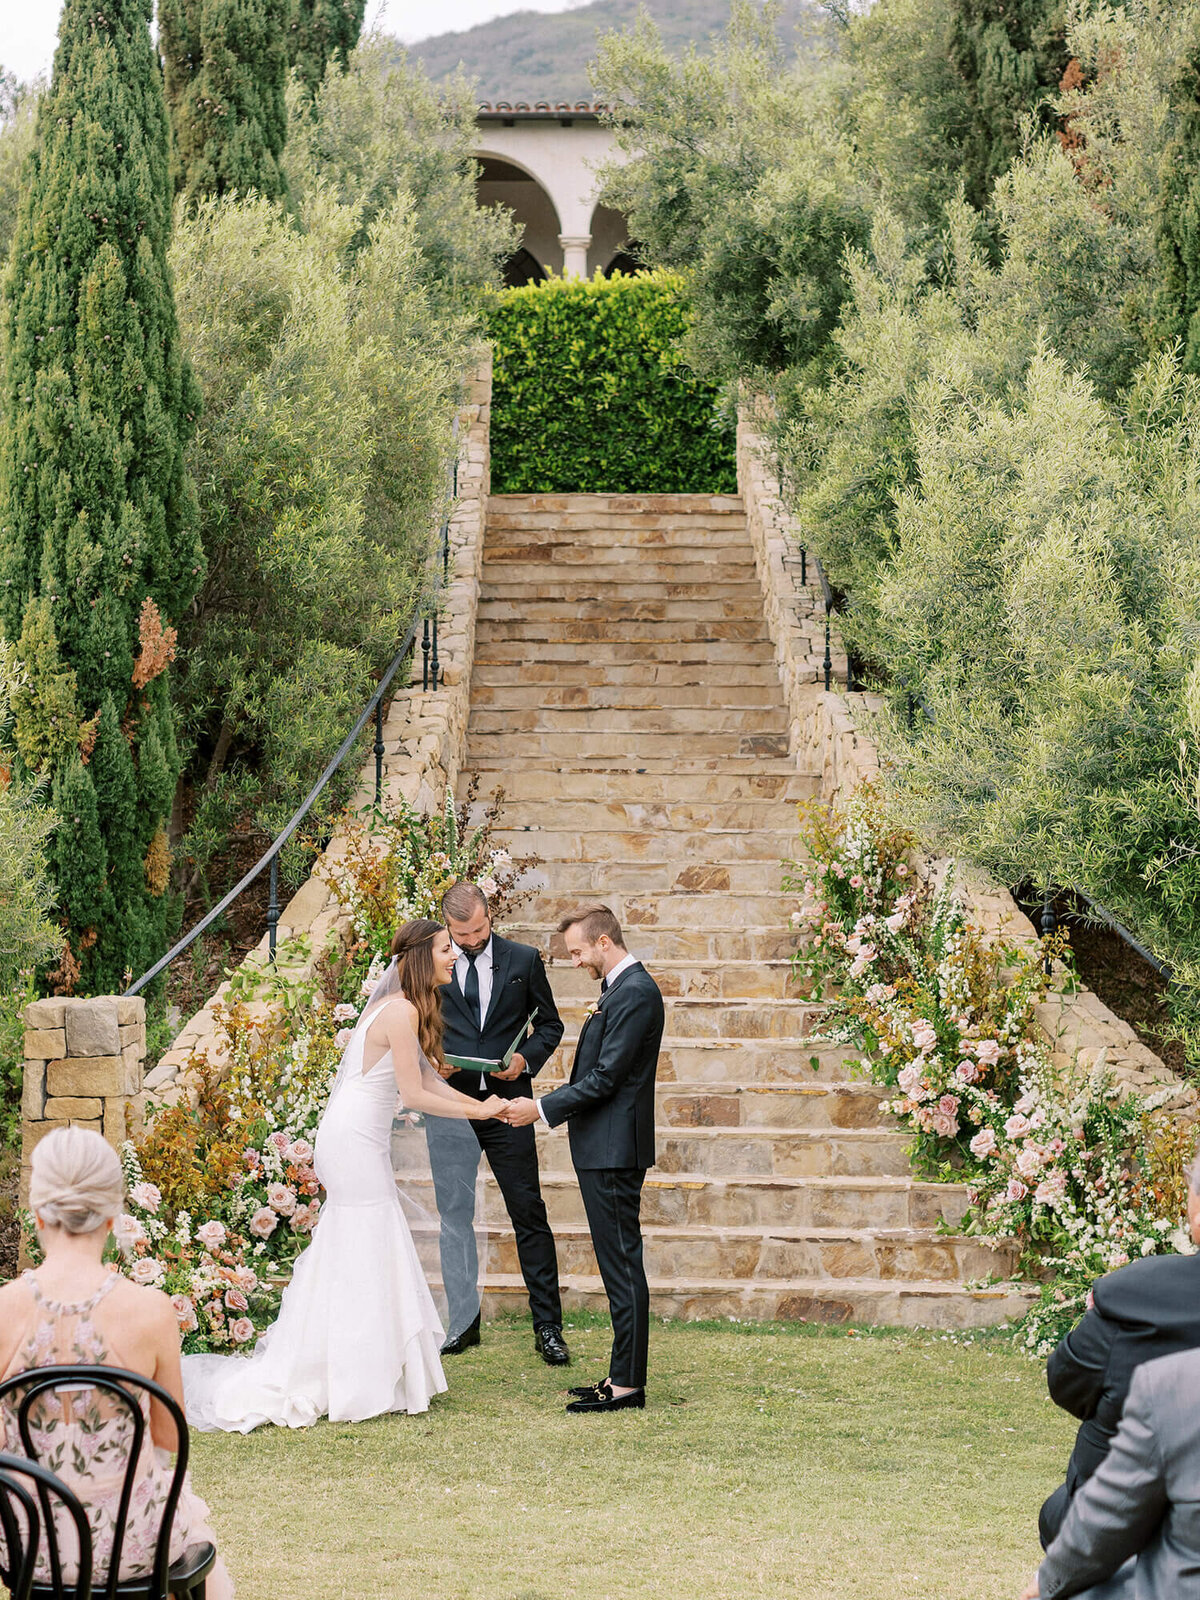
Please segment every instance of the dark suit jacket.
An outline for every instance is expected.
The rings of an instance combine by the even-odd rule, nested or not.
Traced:
[[[538,1015],[527,1039],[518,1049],[525,1057],[529,1071],[505,1083],[491,1076],[456,1072],[450,1079],[451,1086],[468,1094],[495,1093],[505,1098],[523,1098],[532,1096],[532,1079],[557,1048],[564,1031],[540,954],[533,948],[492,934],[493,976],[491,995],[483,1026],[468,1007],[455,978],[441,990],[445,1050],[453,1054],[496,1059],[505,1053],[525,1019],[537,1008]]]
[[[1139,1259],[1096,1282],[1093,1308],[1062,1341],[1049,1360],[1047,1374],[1050,1394],[1055,1403],[1082,1421],[1065,1478],[1065,1495],[1059,1490],[1055,1508],[1048,1501],[1042,1519],[1043,1537],[1054,1538],[1071,1498],[1105,1458],[1118,1427],[1135,1369],[1147,1361],[1200,1346],[1200,1256],[1167,1255]]]
[[[650,1168],[654,1163],[655,1079],[664,1022],[664,1005],[657,985],[640,962],[625,970],[601,998],[595,1011],[585,1022],[579,1038],[569,1084],[542,1098],[540,1105],[551,1128],[567,1123],[572,1160],[576,1169]]]
[[[1200,1352],[1192,1350],[1143,1363],[1134,1372],[1120,1425],[1108,1454],[1072,1502],[1064,1522],[1039,1571],[1040,1600],[1063,1600],[1112,1578],[1114,1582],[1102,1590],[1107,1600],[1191,1600],[1200,1593]],[[1136,1555],[1132,1570],[1124,1564]]]

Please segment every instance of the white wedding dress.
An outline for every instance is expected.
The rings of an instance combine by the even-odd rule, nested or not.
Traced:
[[[368,1016],[366,1012],[347,1048],[315,1141],[315,1169],[327,1197],[309,1245],[298,1258],[277,1319],[249,1356],[192,1355],[182,1359],[188,1421],[197,1429],[247,1432],[263,1423],[303,1428],[326,1416],[335,1421],[357,1421],[391,1411],[418,1413],[427,1410],[432,1396],[447,1389],[439,1354],[444,1334],[396,1188],[389,1148],[398,1092],[390,1050],[363,1072]],[[432,1071],[422,1056],[423,1075]]]

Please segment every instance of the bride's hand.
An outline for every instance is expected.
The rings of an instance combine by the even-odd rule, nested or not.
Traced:
[[[479,1104],[479,1108],[475,1120],[481,1120],[502,1117],[507,1107],[508,1103],[503,1097],[493,1094]]]

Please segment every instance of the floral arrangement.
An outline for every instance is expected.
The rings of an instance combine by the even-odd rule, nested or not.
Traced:
[[[868,785],[853,794],[840,814],[818,804],[801,806],[801,832],[810,860],[792,864],[785,885],[803,896],[792,921],[801,942],[795,960],[817,998],[832,988],[821,1038],[853,1046],[861,1054],[858,1070],[897,1091],[887,1107],[912,1134],[911,1155],[917,1170],[930,1177],[969,1183],[968,1232],[1016,1239],[1023,1247],[1022,1272],[1048,1281],[1022,1332],[1027,1348],[1044,1355],[1083,1312],[1093,1279],[1135,1257],[1189,1246],[1181,1231],[1183,1124],[1161,1113],[1162,1101],[1121,1094],[1101,1066],[1081,1082],[1059,1077],[1037,1026],[1033,1009],[1047,994],[1046,947],[987,939],[967,916],[949,873],[938,886],[914,867],[916,839],[890,822],[878,791]]]
[[[448,797],[443,809],[429,818],[402,804],[393,815],[366,814],[347,823],[348,848],[331,876],[335,893],[352,917],[349,947],[324,953],[312,977],[296,984],[282,964],[258,976],[242,968],[231,985],[233,1001],[217,1014],[224,1038],[220,1061],[197,1053],[186,1070],[197,1100],[157,1107],[144,1137],[123,1147],[128,1209],[118,1223],[117,1264],[135,1281],[161,1288],[173,1298],[186,1352],[247,1350],[276,1315],[283,1283],[312,1235],[323,1199],[313,1162],[316,1131],[354,1022],[385,966],[395,927],[416,916],[435,916],[444,890],[464,877],[480,883],[497,915],[509,914],[524,896],[515,886],[534,858],[518,861],[491,843],[502,797],[498,792],[473,825],[474,791],[458,809]]]

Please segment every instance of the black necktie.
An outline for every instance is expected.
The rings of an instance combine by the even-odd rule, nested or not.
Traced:
[[[602,995],[608,990],[608,978],[604,977],[601,981],[600,991]]]
[[[480,1019],[480,988],[476,962],[480,952],[463,952],[468,962],[468,968],[463,987],[464,997],[473,1020],[477,1025],[482,1026]]]

